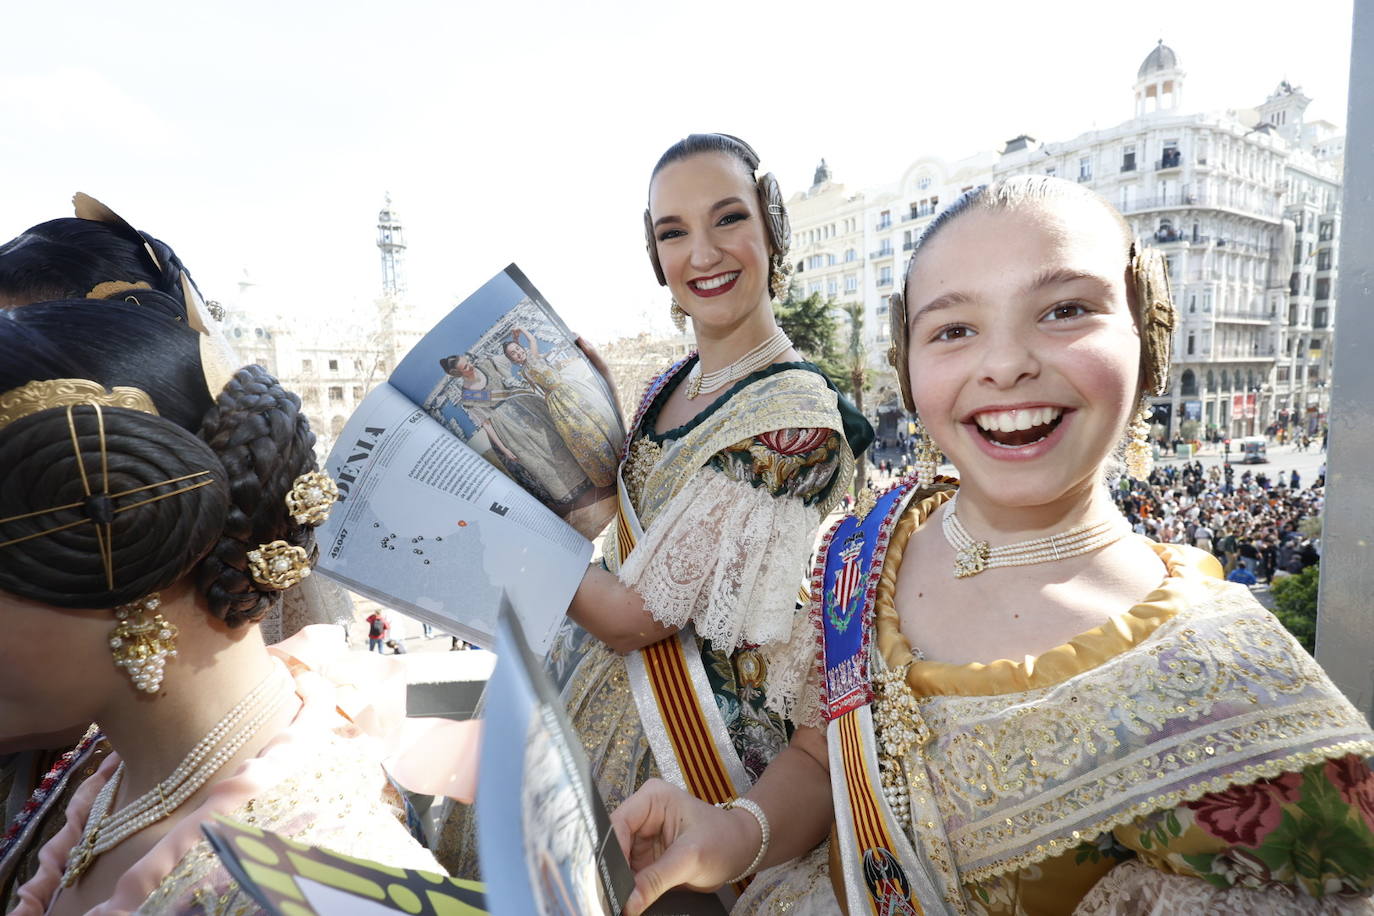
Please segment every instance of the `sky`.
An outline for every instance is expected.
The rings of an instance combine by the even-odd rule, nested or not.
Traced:
[[[176,249],[208,298],[274,310],[313,324],[367,305],[381,292],[376,216],[388,192],[405,225],[409,298],[434,318],[514,260],[576,330],[599,342],[645,330],[668,332],[668,293],[656,286],[645,256],[641,217],[650,169],[664,148],[691,131],[724,131],[749,139],[788,195],[807,187],[822,156],[837,180],[854,190],[893,182],[918,157],[963,158],[1025,133],[1053,142],[1131,118],[1135,69],[1160,38],[1176,51],[1185,71],[1185,110],[1255,107],[1286,77],[1314,99],[1307,115],[1345,125],[1352,0],[1120,3],[1085,0],[962,3],[697,0],[482,2],[255,0],[176,2],[57,0],[7,8],[5,50],[0,63],[0,239],[70,211],[71,193],[85,190]]]

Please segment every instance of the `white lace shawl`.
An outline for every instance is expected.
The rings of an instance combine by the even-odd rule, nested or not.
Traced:
[[[690,622],[715,650],[732,651],[745,644],[757,644],[767,666],[766,706],[800,725],[820,725],[814,640],[805,609],[797,610],[797,600],[820,520],[819,506],[806,506],[800,497],[772,495],[767,489],[738,481],[713,468],[703,467],[664,505],[617,574],[620,580],[638,593],[655,621],[679,628]]]
[[[1199,878],[1161,872],[1137,860],[1131,860],[1115,867],[1097,882],[1074,910],[1074,916],[1177,916],[1315,916],[1349,916],[1374,913],[1374,902],[1369,898],[1331,897],[1315,900],[1287,887],[1255,889],[1240,886],[1222,890]]]

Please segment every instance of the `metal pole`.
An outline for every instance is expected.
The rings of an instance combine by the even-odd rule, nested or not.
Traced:
[[[1343,196],[1334,363],[1329,414],[1328,486],[1322,535],[1322,557],[1316,644],[1318,661],[1352,702],[1369,718],[1374,707],[1374,472],[1374,362],[1368,355],[1374,340],[1374,0],[1355,0]]]

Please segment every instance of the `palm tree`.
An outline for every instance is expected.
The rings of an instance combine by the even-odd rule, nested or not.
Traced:
[[[850,336],[848,352],[849,362],[848,367],[852,389],[854,403],[860,414],[864,414],[864,403],[863,394],[868,372],[866,350],[863,343],[862,333],[864,316],[862,303],[850,302],[841,306],[849,321]],[[854,492],[856,496],[864,490],[866,483],[866,459],[861,456],[857,463],[854,484]]]

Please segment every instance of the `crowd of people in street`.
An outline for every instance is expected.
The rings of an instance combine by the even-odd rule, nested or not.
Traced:
[[[1136,532],[1163,543],[1186,544],[1208,550],[1221,561],[1229,579],[1247,584],[1272,581],[1275,577],[1298,573],[1320,561],[1319,518],[1323,508],[1325,477],[1324,465],[1311,485],[1303,487],[1300,472],[1237,471],[1230,463],[1205,469],[1199,460],[1156,468],[1145,482],[1123,477],[1113,495]]]

